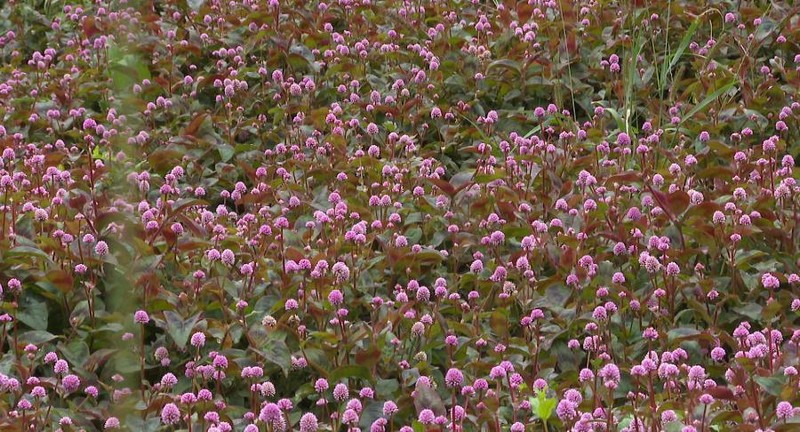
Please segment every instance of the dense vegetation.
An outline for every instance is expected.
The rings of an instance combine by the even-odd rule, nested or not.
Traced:
[[[788,431],[800,429],[800,229],[800,173],[793,158],[800,156],[800,9],[791,2],[640,0],[342,0],[332,1],[240,0],[112,1],[8,0],[0,9],[0,430],[323,431]]]

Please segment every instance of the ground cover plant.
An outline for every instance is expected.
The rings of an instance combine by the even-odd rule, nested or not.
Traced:
[[[794,2],[656,0],[431,0],[243,0],[111,1],[8,0],[0,9],[0,430],[7,431],[538,431],[800,431],[800,229],[800,174],[794,158],[800,156],[800,11]]]

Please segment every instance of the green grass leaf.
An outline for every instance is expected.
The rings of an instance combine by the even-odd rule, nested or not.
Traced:
[[[671,53],[668,63],[665,58],[665,60],[662,64],[660,75],[660,83],[665,84],[668,75],[678,62],[690,43],[700,24],[700,18],[694,20],[685,33],[681,41],[676,50]]]
[[[729,91],[734,85],[736,81],[731,81],[726,84],[720,87],[712,93],[706,96],[700,103],[696,105],[686,114],[681,122],[682,123],[704,109],[710,104],[718,99],[722,95]]]

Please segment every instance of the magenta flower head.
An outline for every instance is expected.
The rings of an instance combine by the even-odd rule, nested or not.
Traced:
[[[612,363],[604,365],[601,369],[598,374],[604,381],[605,386],[611,389],[615,389],[618,385],[620,381],[620,372],[618,366]]]
[[[388,417],[393,415],[398,412],[399,409],[397,405],[392,401],[385,401],[383,407],[383,415]]]
[[[419,422],[423,424],[424,425],[430,425],[434,423],[436,417],[433,411],[429,409],[423,409],[419,414],[418,418]]]
[[[319,393],[326,391],[329,387],[328,381],[323,378],[319,378],[321,379],[317,379],[314,385],[315,390]]]
[[[281,418],[281,413],[280,409],[278,405],[274,403],[267,403],[261,410],[259,415],[259,419],[264,422],[269,423],[277,420]]]
[[[138,324],[142,324],[143,325],[149,323],[150,319],[149,316],[146,311],[142,310],[139,310],[135,312],[134,317],[134,322]]]
[[[68,363],[64,360],[57,360],[54,365],[54,372],[57,374],[64,374],[68,372],[69,368]]]
[[[173,403],[168,403],[162,408],[161,415],[161,419],[163,424],[168,425],[174,425],[180,422],[181,417],[179,408]]]
[[[725,350],[720,347],[716,347],[712,349],[710,354],[712,359],[717,362],[719,362],[723,360],[726,354]]]
[[[109,429],[118,429],[120,426],[120,422],[118,418],[116,417],[110,417],[105,421],[104,425],[104,429],[108,430]]]
[[[170,373],[166,373],[166,374],[162,376],[160,383],[162,387],[169,389],[173,387],[173,386],[177,384],[177,378],[174,374]]]
[[[363,387],[359,392],[359,397],[366,399],[374,399],[375,395],[375,393],[373,389],[369,387]]]
[[[221,254],[221,258],[222,262],[228,265],[233,265],[235,261],[235,256],[233,252],[229,249],[225,249]]]
[[[776,416],[780,419],[785,420],[793,415],[794,409],[790,403],[786,401],[782,401],[777,404],[776,411]]]
[[[13,293],[18,292],[21,288],[22,285],[18,278],[12,278],[8,281],[7,286],[9,291]],[[0,293],[2,293],[1,289]]]
[[[335,289],[330,292],[328,299],[332,305],[337,306],[343,303],[343,296],[342,292],[336,289]]]
[[[180,396],[180,402],[185,405],[197,403],[197,398],[193,393],[189,392],[185,393]]]
[[[453,388],[457,388],[461,386],[464,382],[464,378],[463,374],[459,369],[455,368],[450,368],[447,372],[445,378],[445,382],[447,386]]]
[[[101,240],[102,241],[97,242],[95,246],[95,252],[100,256],[104,256],[108,254],[109,250],[109,248],[106,242]]]
[[[64,376],[62,380],[62,384],[66,392],[69,393],[75,392],[79,388],[81,383],[80,378],[75,375],[72,374]]]
[[[87,386],[84,390],[85,393],[93,398],[97,398],[97,397],[99,393],[98,389],[94,386]]]
[[[95,129],[97,125],[96,121],[95,120],[91,118],[87,118],[83,123],[83,128],[84,130],[91,129]]]
[[[348,389],[347,385],[343,383],[339,383],[334,387],[333,394],[334,398],[339,401],[342,401],[348,397],[349,390]]]
[[[277,404],[282,411],[291,411],[293,407],[293,405],[290,399],[285,398],[278,400]]]
[[[212,364],[213,366],[218,369],[226,369],[228,366],[228,361],[226,357],[222,355],[219,354],[213,357]]]
[[[490,373],[490,377],[493,379],[501,379],[506,377],[507,373],[505,369],[499,366],[496,366],[491,369]]]
[[[351,409],[346,409],[342,415],[342,422],[346,424],[353,425],[354,425],[358,422],[360,418],[358,414],[355,410]]]
[[[307,413],[302,416],[300,420],[299,425],[300,432],[318,432],[318,420],[316,416],[312,413]]]
[[[386,429],[386,425],[388,424],[388,420],[385,420],[387,419],[381,417],[381,418],[376,419],[370,426],[370,432],[384,432]]]
[[[213,396],[210,390],[206,389],[202,389],[198,391],[197,395],[197,399],[203,401],[210,401],[213,397]]]
[[[196,332],[191,336],[191,340],[190,341],[191,345],[196,347],[199,348],[205,345],[206,338],[203,332]]]
[[[776,277],[769,273],[765,273],[761,278],[762,284],[765,288],[770,289],[777,289],[780,285],[780,280]]]

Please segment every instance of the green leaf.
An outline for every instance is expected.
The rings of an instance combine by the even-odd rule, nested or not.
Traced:
[[[662,67],[660,75],[660,82],[665,84],[667,76],[680,59],[690,43],[693,36],[697,30],[700,23],[700,19],[696,18],[686,31],[678,47],[671,55],[669,62],[666,61],[662,62]]]
[[[413,245],[419,243],[422,237],[422,230],[418,227],[412,227],[407,230],[405,234],[409,245]]]
[[[617,126],[618,130],[622,132],[626,130],[626,125],[618,111],[615,108],[607,107],[604,109],[611,114]]]
[[[537,125],[537,126],[528,131],[524,136],[524,138],[528,138],[541,130],[541,125]]]
[[[129,349],[120,349],[109,361],[110,369],[122,374],[129,374],[139,372],[140,366],[138,354],[134,353],[134,351]]]
[[[521,67],[520,62],[509,59],[499,59],[491,62],[487,68],[487,72],[494,68],[503,68],[511,70],[517,74],[515,75],[521,75]]]
[[[720,87],[704,99],[698,104],[691,109],[681,121],[682,124],[686,120],[693,117],[696,114],[701,111],[707,106],[716,100],[734,86],[735,81],[731,81],[726,84]]]
[[[173,311],[165,311],[164,315],[166,322],[166,330],[181,350],[185,347],[194,327],[200,319],[201,313],[199,313],[185,320],[177,313]]]
[[[557,404],[557,399],[547,397],[546,392],[542,390],[537,392],[536,397],[530,397],[529,400],[531,404],[531,411],[539,418],[546,422],[551,416]]]
[[[736,258],[736,268],[743,270],[747,270],[752,267],[751,261],[758,262],[760,259],[769,256],[766,252],[758,250],[745,250],[737,253]]]
[[[66,360],[68,360],[71,364],[83,366],[90,355],[90,348],[86,343],[80,340],[76,340],[66,344],[59,343],[59,349]]]
[[[193,11],[197,11],[205,4],[205,0],[187,0],[187,4]]]
[[[776,397],[780,396],[782,390],[784,385],[788,384],[786,378],[779,374],[770,377],[756,376],[753,377],[753,380],[769,394]]]
[[[143,419],[139,416],[134,415],[130,415],[125,419],[125,423],[131,430],[135,430],[143,432],[155,432],[161,430],[162,426],[159,418],[156,417],[154,418]]]
[[[37,345],[48,342],[57,338],[57,336],[50,333],[46,331],[40,330],[32,330],[19,335],[20,342],[22,342]]]
[[[222,162],[226,162],[230,161],[233,157],[235,153],[235,149],[231,146],[227,144],[223,144],[218,146],[218,150]]]
[[[681,328],[676,328],[669,330],[667,334],[668,340],[673,341],[677,339],[681,339],[690,338],[697,335],[701,333],[700,331],[694,328],[686,327],[679,327]]]
[[[634,105],[633,96],[634,83],[638,74],[638,59],[644,45],[645,38],[642,33],[636,39],[629,57],[624,65],[628,68],[624,71],[626,78],[624,81],[625,107],[625,132],[630,133],[631,118],[633,114],[632,110]]]
[[[17,246],[7,251],[6,257],[10,259],[10,258],[37,257],[49,261],[50,257],[44,252],[40,249],[36,247],[28,246]]]
[[[20,303],[20,311],[18,316],[18,320],[34,330],[47,330],[48,324],[48,312],[46,302],[38,298],[38,296],[28,295],[23,297]]]
[[[390,399],[399,388],[399,382],[395,379],[378,379],[375,386],[375,390],[378,396],[382,397],[385,399]]]
[[[291,365],[291,357],[289,349],[285,342],[286,333],[278,331],[267,332],[266,337],[259,337],[255,334],[251,332],[251,334],[260,346],[252,348],[258,353],[268,362],[276,365],[280,367],[285,376],[288,372]]]
[[[139,54],[127,51],[126,47],[121,47],[114,43],[109,43],[109,67],[107,71],[114,84],[114,88],[121,93],[130,92],[134,83],[140,82],[144,79],[150,79],[151,77],[147,63]]]
[[[739,307],[734,307],[732,310],[751,319],[755,321],[759,321],[761,317],[763,308],[762,306],[756,303],[748,303],[744,305]]]
[[[371,381],[372,375],[367,367],[360,365],[354,364],[339,367],[330,374],[329,379],[332,382],[337,382],[344,378],[360,378],[367,381]]]
[[[373,401],[368,403],[367,402],[360,416],[360,424],[364,430],[368,430],[370,426],[374,421],[383,416],[383,403],[378,401]]]

